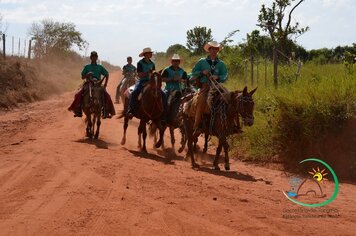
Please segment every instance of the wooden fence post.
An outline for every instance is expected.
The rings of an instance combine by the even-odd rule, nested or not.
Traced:
[[[28,55],[28,59],[31,59],[31,45],[32,41],[30,38],[29,42]]]
[[[5,38],[6,38],[4,33],[3,35],[2,33],[3,47],[3,58],[6,59],[6,47]]]

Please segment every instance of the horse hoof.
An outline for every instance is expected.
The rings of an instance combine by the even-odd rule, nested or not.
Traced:
[[[121,143],[121,145],[125,145],[126,141],[127,140],[122,140]]]
[[[200,166],[198,164],[194,163],[193,162],[192,167],[193,169],[200,168]]]
[[[95,134],[94,139],[98,139],[98,135],[96,135]]]
[[[185,149],[183,148],[179,148],[178,151],[178,153],[180,153]]]
[[[205,147],[203,150],[203,153],[206,153],[207,151],[207,149]]]
[[[157,142],[155,145],[155,148],[160,148],[162,145],[162,141],[159,141],[161,142]]]
[[[141,153],[145,155],[148,154],[147,150],[143,149],[142,151],[143,152]]]
[[[214,165],[214,170],[220,171],[220,168],[217,164],[215,167]]]
[[[225,170],[228,171],[230,170],[230,165],[225,165]]]

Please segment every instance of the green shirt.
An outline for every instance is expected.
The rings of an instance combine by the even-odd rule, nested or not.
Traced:
[[[205,58],[201,58],[195,65],[192,71],[192,75],[197,78],[204,70],[208,70],[210,71],[212,75],[217,75],[219,78],[218,82],[223,82],[227,80],[228,73],[227,70],[225,63],[221,60],[217,58],[216,59],[215,61],[212,61],[209,56]],[[204,75],[202,75],[200,80],[203,84],[204,83],[208,82],[208,77]]]
[[[124,66],[123,69],[123,73],[125,77],[131,77],[135,74],[136,70],[136,67],[135,66],[131,64],[131,65],[128,64]]]
[[[162,77],[169,79],[167,80],[172,80],[176,77],[178,76],[185,80],[187,79],[187,73],[181,68],[179,66],[177,70],[176,70],[171,66],[166,68],[165,68],[162,74]],[[181,89],[180,84],[179,82],[174,81],[167,81],[166,83],[165,90],[179,90]]]
[[[88,72],[92,72],[93,73],[93,77],[99,80],[101,79],[101,75],[106,76],[110,75],[109,74],[107,70],[101,65],[97,64],[87,64],[83,69],[81,75],[82,73],[82,76],[86,75]]]
[[[150,59],[149,62],[146,62],[144,58],[140,60],[137,64],[137,71],[138,73],[141,72],[145,73],[146,72],[155,70],[155,65]],[[141,78],[139,79],[142,81],[148,81],[150,79],[147,75],[147,77]]]

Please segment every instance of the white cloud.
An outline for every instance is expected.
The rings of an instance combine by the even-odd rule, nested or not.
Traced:
[[[213,35],[216,40],[222,40],[230,31],[237,29],[241,29],[234,37],[235,41],[240,42],[245,38],[246,34],[257,28],[256,23],[261,4],[271,5],[272,0],[180,0],[100,0],[63,0],[59,1],[55,0],[48,1],[34,0],[0,0],[0,7],[5,19],[9,24],[9,31],[14,33],[14,27],[27,25],[45,18],[51,18],[55,20],[75,23],[78,29],[90,44],[90,48],[100,51],[100,56],[109,58],[115,63],[124,63],[127,55],[136,55],[143,48],[149,46],[158,51],[164,51],[172,44],[176,43],[185,44],[186,40],[186,31],[196,26],[205,26],[212,29]],[[356,37],[355,32],[349,29],[356,29],[356,22],[353,17],[355,10],[355,0],[311,0],[303,2],[296,10],[292,20],[300,22],[302,26],[310,26],[311,30],[297,40],[304,46],[310,48],[330,46],[354,41]]]

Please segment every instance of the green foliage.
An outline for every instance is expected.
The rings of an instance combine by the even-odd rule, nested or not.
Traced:
[[[325,65],[316,65],[313,63],[308,63],[303,66],[301,77],[298,81],[286,82],[281,85],[278,90],[273,89],[269,87],[260,86],[254,96],[255,104],[255,124],[251,127],[244,129],[244,137],[235,140],[237,146],[247,146],[249,159],[260,160],[264,160],[278,154],[282,157],[288,157],[288,160],[304,157],[310,153],[316,153],[322,156],[326,159],[331,158],[325,146],[325,142],[331,137],[337,137],[344,129],[346,124],[351,120],[356,120],[356,76],[344,73],[343,64]],[[293,77],[293,72],[283,67],[281,70],[286,76]]]
[[[187,31],[187,46],[190,51],[197,55],[197,54],[201,54],[205,51],[203,51],[203,46],[208,42],[213,40],[212,33],[211,29],[209,28],[197,26]]]
[[[226,46],[233,42],[233,40],[231,38],[238,32],[240,31],[238,30],[233,30],[232,32],[228,33],[228,34],[221,43],[223,46]]]
[[[274,0],[271,7],[266,7],[264,3],[261,8],[260,13],[258,16],[258,25],[261,29],[269,34],[274,45],[277,45],[279,49],[286,54],[290,54],[292,52],[288,46],[288,41],[289,37],[293,36],[297,37],[309,30],[309,27],[300,27],[298,21],[294,24],[291,23],[291,20],[293,12],[304,0],[300,0],[292,7],[291,4],[297,0]],[[291,7],[293,8],[289,11],[287,20],[285,19],[287,8]]]
[[[166,49],[166,53],[169,57],[176,53],[177,53],[181,52],[186,53],[184,52],[189,53],[189,50],[184,46],[180,44],[176,44],[169,46],[167,50]]]
[[[76,30],[76,26],[72,23],[63,23],[51,20],[52,19],[46,19],[37,23],[33,23],[29,30],[29,33],[34,41],[34,53],[37,59],[47,55],[56,54],[64,54],[70,51],[73,46],[77,46],[80,50],[87,46],[87,42],[83,39],[80,32]]]

